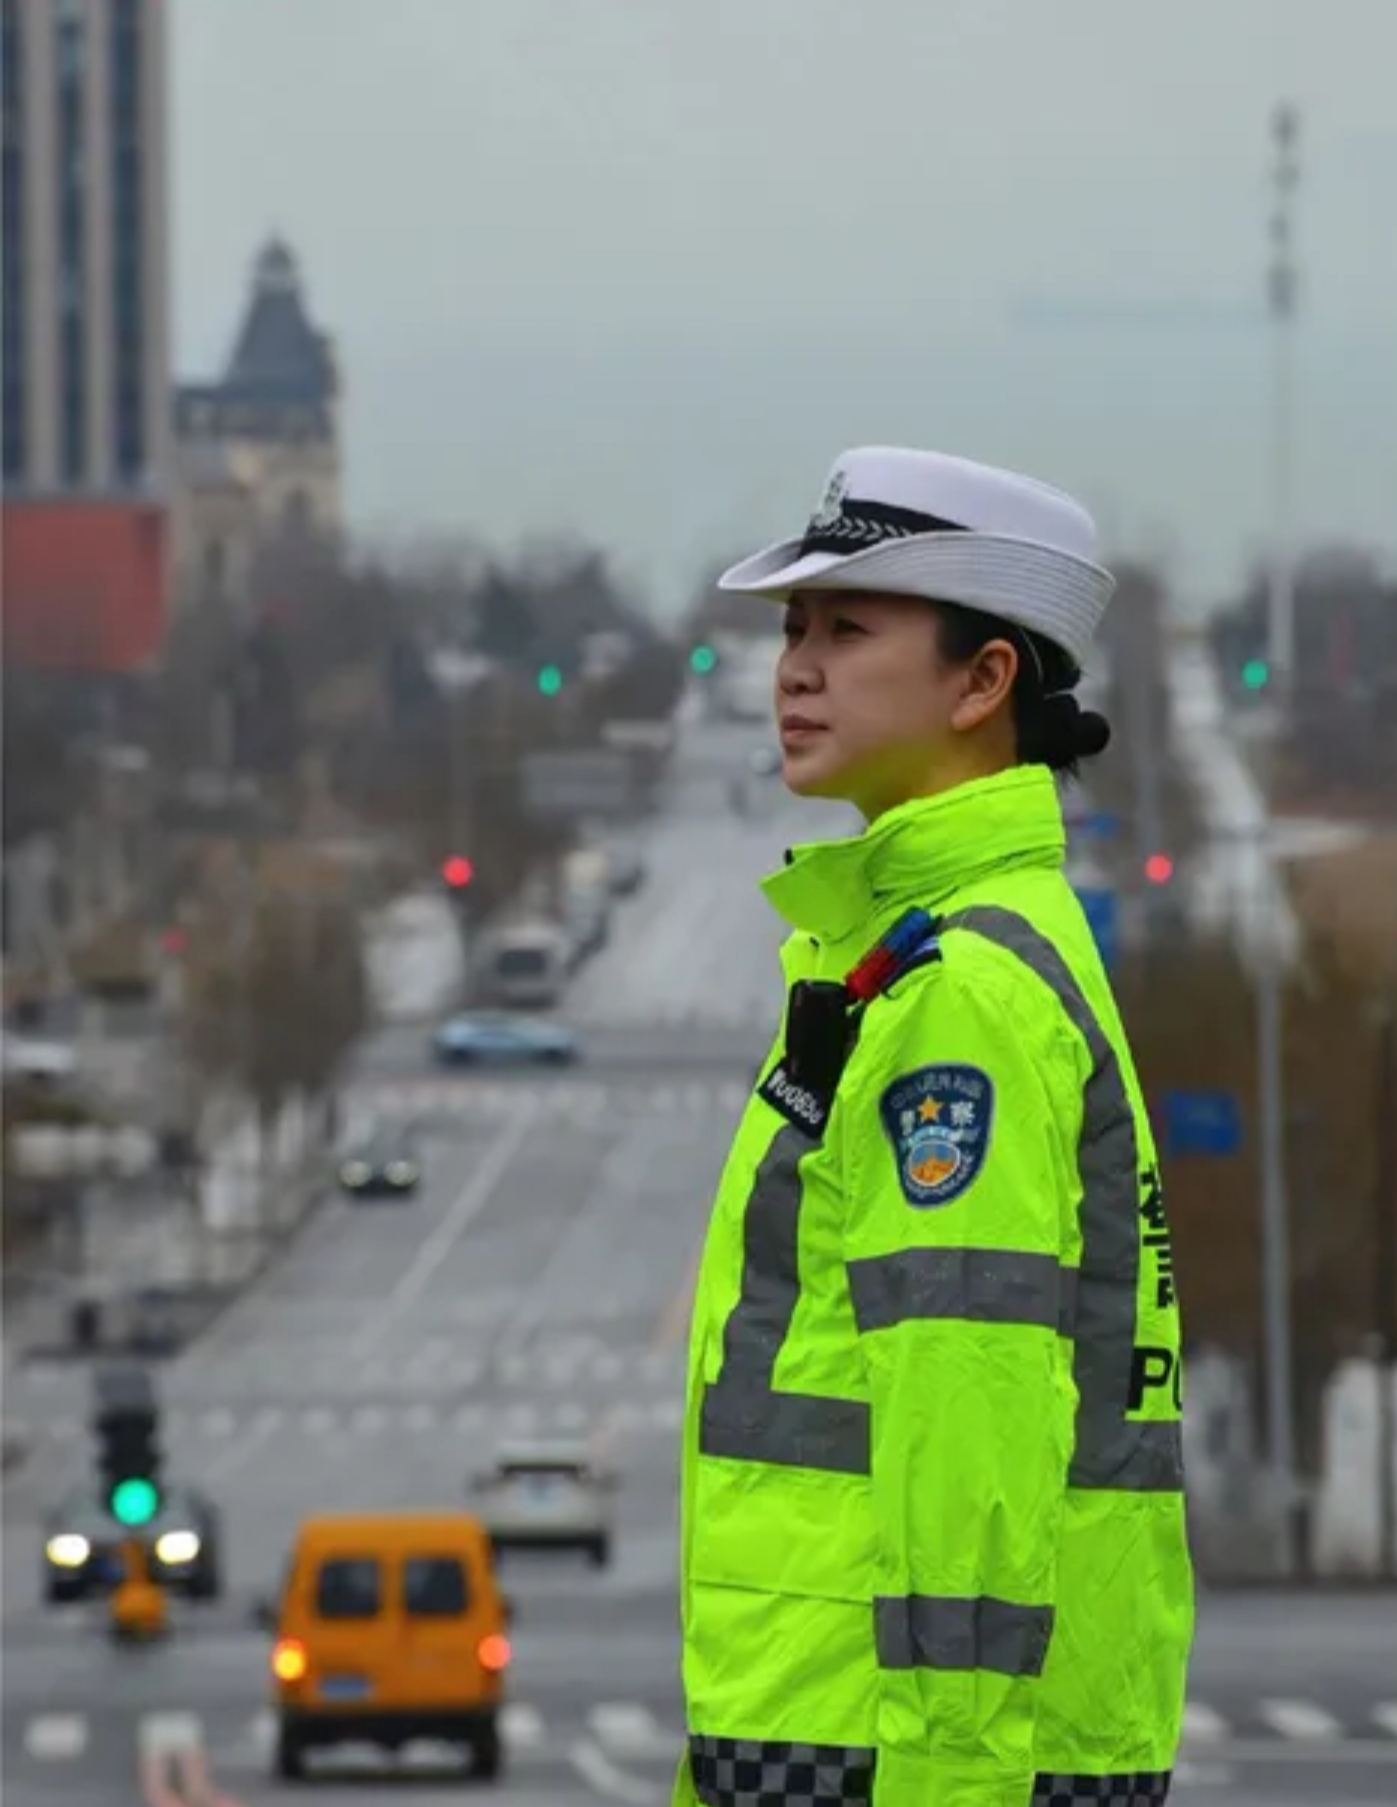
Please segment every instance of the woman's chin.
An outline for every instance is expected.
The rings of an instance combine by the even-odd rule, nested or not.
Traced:
[[[794,796],[839,799],[842,795],[842,769],[839,763],[827,757],[820,758],[821,748],[787,750],[783,755],[782,774],[784,785]]]

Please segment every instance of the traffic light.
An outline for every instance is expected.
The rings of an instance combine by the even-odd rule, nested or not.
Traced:
[[[695,675],[704,676],[710,674],[717,666],[717,655],[714,648],[707,644],[699,644],[691,650],[689,661],[691,670]]]
[[[103,1497],[108,1511],[119,1524],[132,1529],[149,1524],[159,1512],[163,1498],[160,1482],[162,1455],[158,1440],[159,1410],[148,1376],[141,1369],[128,1369],[99,1377],[94,1422],[98,1443],[98,1465],[103,1484]]]
[[[1174,874],[1174,862],[1170,856],[1162,852],[1150,855],[1145,862],[1144,870],[1146,879],[1153,885],[1162,885],[1168,883]]]
[[[561,690],[563,681],[562,672],[556,664],[547,664],[541,667],[537,675],[537,689],[545,696],[554,696]]]
[[[441,869],[443,880],[450,889],[458,891],[466,888],[472,881],[474,874],[472,862],[466,857],[459,855],[451,855],[443,861]]]
[[[1241,672],[1241,681],[1244,688],[1252,692],[1259,692],[1268,686],[1271,676],[1269,663],[1263,658],[1255,657],[1244,662]]]

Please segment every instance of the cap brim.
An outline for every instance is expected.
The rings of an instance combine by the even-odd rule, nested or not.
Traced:
[[[913,596],[982,610],[1039,633],[1064,649],[1079,668],[1085,664],[1091,641],[1116,585],[1107,570],[1062,549],[1008,536],[961,531],[908,535],[848,554],[812,553],[801,557],[801,539],[782,541],[730,567],[718,580],[720,590],[781,598],[801,589],[850,589]]]

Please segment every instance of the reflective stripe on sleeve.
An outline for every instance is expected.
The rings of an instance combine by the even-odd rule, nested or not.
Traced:
[[[883,1330],[911,1320],[942,1319],[1039,1327],[1071,1336],[1074,1324],[1077,1274],[1047,1254],[1003,1250],[924,1246],[904,1249],[882,1256],[857,1258],[846,1263],[856,1320],[861,1332]]]
[[[1055,1618],[1052,1606],[1023,1606],[988,1596],[965,1598],[915,1594],[907,1596],[878,1596],[874,1602],[876,1656],[881,1668],[895,1670],[923,1668],[964,1671],[985,1670],[1018,1677],[1032,1677],[1042,1673]]]

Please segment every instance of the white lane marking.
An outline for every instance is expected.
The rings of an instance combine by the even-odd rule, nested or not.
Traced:
[[[242,1465],[248,1458],[281,1424],[285,1415],[281,1408],[269,1407],[263,1409],[243,1435],[230,1441],[218,1457],[206,1466],[203,1472],[203,1480],[208,1484],[222,1478]]]
[[[88,1728],[85,1716],[76,1714],[45,1714],[34,1717],[25,1728],[24,1747],[27,1755],[36,1760],[45,1761],[71,1760],[82,1755],[87,1746]]]
[[[1183,1735],[1185,1743],[1216,1743],[1226,1740],[1229,1734],[1229,1726],[1223,1716],[1202,1702],[1189,1700],[1185,1704],[1183,1727]]]
[[[639,1702],[598,1703],[588,1715],[589,1730],[597,1742],[613,1755],[634,1757],[638,1756],[673,1755],[677,1762],[681,1741],[677,1734],[667,1734],[649,1708]]]
[[[412,1309],[452,1247],[470,1223],[484,1208],[532,1127],[531,1115],[521,1109],[500,1133],[442,1219],[423,1240],[414,1259],[389,1292],[378,1315],[370,1322],[354,1351],[356,1356],[376,1348],[388,1330]]]
[[[199,1715],[188,1712],[167,1712],[142,1713],[138,1722],[137,1743],[142,1754],[155,1756],[175,1751],[200,1750],[203,1745],[203,1728]]]
[[[1286,1738],[1301,1741],[1321,1741],[1338,1740],[1344,1729],[1332,1713],[1307,1701],[1282,1698],[1267,1698],[1259,1703],[1258,1711],[1263,1720]]]
[[[510,1702],[503,1707],[500,1714],[500,1727],[502,1736],[508,1745],[523,1748],[533,1748],[542,1744],[546,1736],[546,1728],[542,1715],[537,1708],[522,1702]]]
[[[323,1405],[304,1408],[300,1415],[300,1424],[303,1431],[312,1435],[324,1435],[334,1430],[337,1421],[335,1412]]]
[[[669,1787],[662,1788],[618,1768],[597,1747],[586,1740],[579,1740],[569,1750],[569,1761],[590,1789],[605,1800],[622,1803],[624,1807],[657,1807],[669,1797]]]
[[[1378,1764],[1390,1764],[1397,1768],[1397,1746],[1378,1739],[1353,1739],[1334,1742],[1278,1739],[1274,1737],[1252,1737],[1232,1740],[1218,1748],[1218,1754],[1234,1764],[1257,1764],[1262,1766],[1291,1765],[1304,1769],[1315,1767],[1371,1766]],[[1345,1807],[1364,1807],[1363,1803],[1345,1797]]]
[[[1382,1729],[1393,1737],[1397,1739],[1397,1701],[1377,1703],[1372,1710],[1372,1718]]]

